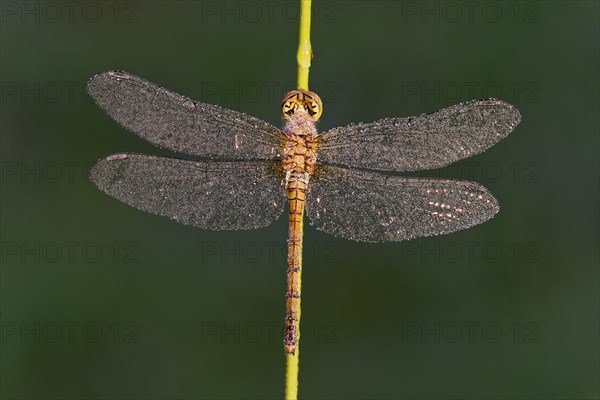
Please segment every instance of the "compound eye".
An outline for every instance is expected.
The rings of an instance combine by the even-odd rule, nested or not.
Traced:
[[[281,114],[283,118],[287,118],[294,113],[296,108],[299,103],[299,98],[302,94],[298,91],[289,91],[284,97],[281,104]]]
[[[289,99],[284,99],[283,103],[282,101],[281,112],[282,116],[285,118],[288,116],[293,114],[294,110],[294,103],[291,99],[287,98]]]
[[[306,103],[308,111],[311,116],[315,121],[319,120],[319,119],[322,114],[322,102],[320,98],[316,93],[312,92],[306,92]]]

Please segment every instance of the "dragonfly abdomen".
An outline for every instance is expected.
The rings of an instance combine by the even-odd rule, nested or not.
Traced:
[[[307,189],[311,173],[314,171],[316,160],[316,131],[314,131],[314,120],[312,124],[309,135],[288,133],[282,164],[283,168],[286,173],[286,188],[288,193],[289,211],[288,256],[287,273],[286,308],[284,343],[285,352],[289,354],[295,354],[299,337],[299,309],[301,297],[300,277],[301,271],[302,231],[302,223]],[[288,129],[290,120],[286,125]]]
[[[284,346],[285,352],[291,354],[295,354],[298,341],[298,333],[299,309],[301,297],[300,275],[301,271],[302,229],[302,221],[304,209],[306,189],[307,189],[309,178],[308,172],[303,175],[294,173],[288,183],[289,219],[287,276],[286,309]]]

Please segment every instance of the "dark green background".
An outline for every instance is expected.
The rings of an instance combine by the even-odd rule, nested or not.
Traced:
[[[325,100],[322,130],[353,122],[428,112],[469,99],[497,96],[517,106],[523,120],[512,135],[484,153],[434,175],[476,180],[488,187],[498,198],[503,209],[493,220],[464,232],[403,243],[364,244],[333,238],[307,227],[304,266],[300,393],[301,398],[514,399],[599,398],[598,248],[599,8],[596,1],[472,2],[472,15],[464,2],[317,1],[311,34],[315,53],[310,84]],[[280,398],[283,392],[284,368],[281,331],[284,309],[286,227],[284,218],[266,229],[244,232],[207,232],[134,210],[101,193],[84,177],[91,162],[110,153],[126,151],[168,155],[123,130],[100,111],[83,93],[85,81],[95,73],[120,68],[196,99],[243,111],[279,125],[279,97],[296,82],[297,3],[156,1],[76,3],[70,16],[65,2],[52,9],[40,2],[3,2],[1,34],[2,113],[1,274],[1,396],[8,399],[51,398],[153,398],[157,399]],[[235,250],[212,255],[207,249]],[[428,92],[411,95],[414,86]],[[23,6],[34,11],[21,17]],[[94,9],[103,13],[95,23]]]

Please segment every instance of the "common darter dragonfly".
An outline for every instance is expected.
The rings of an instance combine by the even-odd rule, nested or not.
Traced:
[[[210,230],[239,230],[265,227],[280,217],[288,203],[289,232],[284,347],[287,354],[294,354],[297,346],[298,324],[297,312],[300,299],[301,222],[305,211],[311,224],[317,229],[344,239],[368,242],[400,241],[418,237],[445,234],[468,228],[488,220],[499,211],[498,202],[487,189],[477,183],[467,181],[394,176],[365,170],[402,172],[436,169],[484,151],[509,134],[520,121],[520,114],[512,105],[497,99],[471,101],[452,106],[433,113],[410,117],[381,119],[374,122],[354,124],[319,133],[315,125],[324,108],[318,94],[304,90],[294,90],[285,95],[281,105],[281,113],[284,120],[282,129],[249,115],[218,106],[195,101],[123,71],[112,71],[93,76],[87,84],[88,93],[109,116],[128,130],[159,147],[197,158],[197,161],[127,153],[114,154],[100,160],[91,170],[91,180],[104,192],[129,205],[144,211],[168,217],[180,223]]]

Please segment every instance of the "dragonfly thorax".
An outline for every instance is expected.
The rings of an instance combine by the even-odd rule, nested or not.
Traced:
[[[322,111],[321,100],[315,93],[303,90],[294,90],[286,94],[283,99],[281,111],[284,118],[284,124],[283,131],[287,136],[282,160],[284,169],[287,175],[286,181],[299,179],[303,179],[308,183],[308,176],[313,172],[316,160],[317,140],[318,133],[316,127],[316,121],[320,116]]]
[[[316,121],[309,116],[306,111],[302,110],[297,110],[295,113],[289,116],[284,120],[284,124],[283,131],[288,137],[292,136],[313,137],[313,138],[317,136]]]

